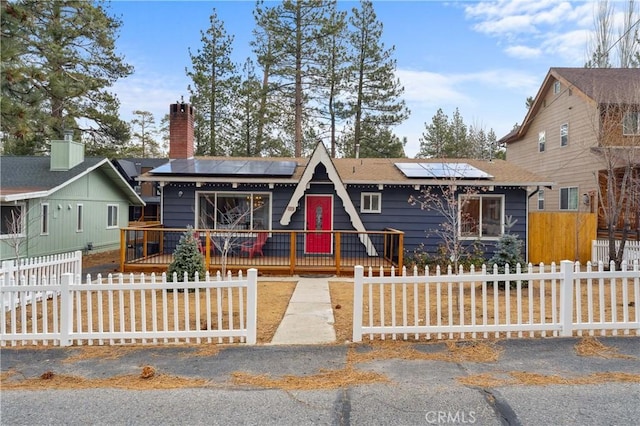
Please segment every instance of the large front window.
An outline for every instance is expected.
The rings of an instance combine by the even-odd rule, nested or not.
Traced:
[[[504,221],[503,196],[487,195],[461,196],[459,199],[460,206],[459,219],[459,235],[463,238],[499,238],[503,233]]]
[[[200,193],[198,199],[199,206],[197,222],[199,227],[210,229],[227,229],[250,230],[270,229],[271,223],[271,195],[267,193],[231,193],[220,192],[216,193]]]

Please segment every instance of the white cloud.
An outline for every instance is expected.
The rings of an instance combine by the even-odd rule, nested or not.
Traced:
[[[467,19],[476,22],[471,26],[475,31],[493,36],[506,42],[505,53],[512,57],[520,59],[537,59],[543,54],[559,57],[565,65],[581,66],[584,62],[588,32],[592,32],[593,22],[593,2],[572,2],[556,0],[503,0],[489,3],[483,2],[475,3],[464,8]],[[550,57],[550,61],[557,61]]]
[[[510,46],[505,49],[505,51],[509,56],[520,59],[527,59],[540,57],[542,53],[541,49],[537,48],[532,48],[527,46],[521,45],[515,46]]]
[[[120,115],[123,120],[130,121],[133,116],[133,110],[139,110],[151,112],[154,116],[157,125],[161,120],[169,111],[169,105],[179,100],[181,96],[188,97],[186,90],[186,76],[183,80],[179,76],[171,75],[159,75],[156,73],[148,73],[137,71],[135,74],[127,78],[120,80],[112,87],[111,91],[117,93],[120,104]]]
[[[467,96],[461,91],[455,88],[456,80],[456,76],[446,76],[441,74],[425,71],[404,70],[400,69],[396,73],[405,89],[404,98],[407,102],[428,106],[436,106],[445,102],[463,103],[468,100]]]

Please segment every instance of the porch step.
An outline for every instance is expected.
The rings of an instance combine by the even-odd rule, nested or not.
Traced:
[[[333,311],[330,298],[328,278],[312,278],[300,277],[290,301],[282,321],[276,331],[271,343],[275,345],[282,344],[313,344],[334,343],[336,339]]]

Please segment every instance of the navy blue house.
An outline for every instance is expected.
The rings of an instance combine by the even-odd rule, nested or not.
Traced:
[[[481,243],[488,259],[493,253],[493,246],[506,229],[508,218],[515,223],[508,231],[527,241],[528,197],[539,188],[551,186],[551,182],[502,160],[445,159],[331,158],[323,144],[319,142],[310,158],[255,158],[193,157],[193,110],[189,104],[172,104],[170,111],[170,161],[139,177],[142,182],[156,182],[161,189],[161,220],[165,228],[186,228],[227,229],[232,222],[235,229],[251,230],[360,231],[353,237],[359,239],[361,249],[372,257],[384,249],[365,232],[393,229],[404,232],[404,247],[406,253],[423,246],[427,252],[435,253],[442,242],[435,233],[448,219],[436,210],[427,210],[409,203],[410,197],[417,197],[425,191],[441,195],[443,191],[455,190],[453,200],[465,204],[459,217],[456,231],[466,244]],[[331,233],[308,234],[303,248],[304,253],[331,254]],[[241,221],[235,215],[249,211]]]

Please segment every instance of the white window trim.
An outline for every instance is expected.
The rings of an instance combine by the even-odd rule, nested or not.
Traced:
[[[546,138],[546,131],[540,131],[538,134],[538,152],[545,152]]]
[[[505,194],[499,194],[494,195],[484,194],[469,195],[460,194],[458,197],[458,202],[460,207],[458,213],[458,238],[461,240],[474,240],[495,241],[499,240],[505,231]],[[500,224],[500,232],[498,236],[482,236],[482,200],[486,198],[489,199],[501,199]],[[469,236],[463,236],[461,231],[462,221],[461,217],[463,201],[464,198],[479,198],[480,202],[479,235]]]
[[[544,210],[545,198],[545,193],[542,189],[538,191],[538,195],[537,208],[539,210]],[[541,208],[541,204],[542,202],[542,206]]]
[[[40,235],[43,236],[49,235],[50,217],[50,207],[49,203],[40,203]]]
[[[559,94],[561,91],[561,84],[560,82],[556,80],[553,85],[553,90],[554,94]]]
[[[119,205],[117,204],[108,204],[107,207],[107,229],[111,229],[118,228],[119,218]],[[110,210],[111,208],[115,208],[115,221],[116,221],[115,225],[111,225],[109,222],[110,216]]]
[[[579,201],[578,196],[579,192],[577,186],[571,186],[567,187],[561,187],[559,190],[558,197],[559,195],[558,202],[558,210],[563,211],[578,211],[579,209]],[[570,204],[570,200],[571,200],[569,196],[572,189],[575,189],[576,197],[576,207],[571,209]],[[563,190],[567,190],[567,208],[565,209],[562,208],[562,192]]]
[[[5,204],[2,206],[11,207],[18,207],[21,209],[21,213],[20,213],[23,217],[21,225],[21,232],[18,234],[0,234],[0,240],[4,239],[21,238],[26,238],[26,225],[28,218],[23,216],[28,215],[25,203],[20,202],[15,204]],[[0,220],[4,220],[1,217]]]
[[[362,192],[361,194],[360,213],[381,213],[381,200],[382,194],[373,192]],[[371,207],[373,198],[377,198],[377,209],[369,208],[365,208],[365,200],[366,196],[371,198],[369,204]]]
[[[560,147],[564,147],[568,146],[569,140],[569,127],[568,123],[563,123],[560,127]],[[563,145],[563,129],[566,129],[566,135],[564,135],[566,140],[566,141]]]
[[[250,196],[253,204],[253,197],[257,195],[268,196],[269,200],[268,204],[269,212],[268,225],[267,223],[264,230],[272,231],[273,211],[272,207],[273,199],[273,193],[267,192],[245,192],[223,191],[196,191],[195,196],[196,199],[195,204],[195,208],[194,223],[197,224],[196,228],[200,228],[200,198],[204,195],[214,195],[217,203],[217,196],[232,196],[245,195]],[[253,225],[253,210],[251,216],[251,222]],[[217,221],[213,224],[217,230]]]
[[[76,232],[79,233],[83,232],[84,224],[84,205],[82,204],[77,204],[76,207]]]

